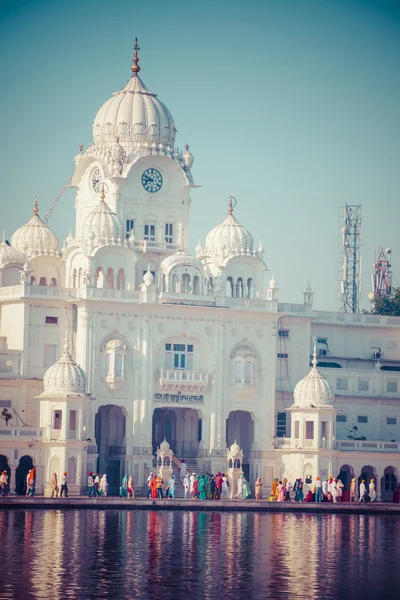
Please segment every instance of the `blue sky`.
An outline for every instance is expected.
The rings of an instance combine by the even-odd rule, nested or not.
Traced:
[[[400,180],[400,2],[393,1],[313,0],[182,0],[10,1],[0,3],[0,64],[1,200],[0,226],[10,238],[15,229],[30,218],[34,196],[38,197],[42,216],[72,172],[79,143],[89,144],[93,119],[101,104],[124,85],[130,74],[133,39],[139,36],[142,81],[171,109],[178,130],[177,146],[189,143],[195,158],[192,174],[201,188],[193,191],[190,232],[192,249],[226,213],[226,199],[230,194],[237,198],[236,218],[252,232],[256,241],[262,237],[268,268],[275,273],[283,301],[298,302],[309,279],[316,294],[315,307],[326,310],[338,308],[339,207],[346,203],[363,205],[363,242],[364,306],[368,307],[371,271],[378,245],[393,247],[394,284],[400,285],[399,202]],[[67,191],[48,222],[62,240],[74,222],[74,192]]]

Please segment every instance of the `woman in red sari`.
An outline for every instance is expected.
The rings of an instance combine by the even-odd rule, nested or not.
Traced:
[[[157,479],[156,475],[154,473],[152,480],[150,481],[151,497],[152,499],[156,499],[157,495],[157,489],[156,485]]]

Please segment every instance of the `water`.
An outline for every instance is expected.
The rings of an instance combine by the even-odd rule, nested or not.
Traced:
[[[387,515],[321,514],[197,512],[132,510],[35,510],[10,509],[0,511],[0,598],[18,600],[67,598],[85,600],[94,598],[175,600],[232,599],[248,600],[261,599],[365,599],[383,600],[398,597],[395,579],[400,559],[400,517]]]

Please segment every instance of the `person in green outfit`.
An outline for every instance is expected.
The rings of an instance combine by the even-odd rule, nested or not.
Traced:
[[[243,500],[246,500],[251,494],[250,486],[248,482],[244,476],[243,479]]]
[[[198,482],[198,489],[199,499],[202,500],[206,500],[207,496],[206,495],[206,485],[205,478],[203,474],[202,473],[199,477]]]

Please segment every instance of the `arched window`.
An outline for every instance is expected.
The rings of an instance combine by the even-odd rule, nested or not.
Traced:
[[[253,298],[254,296],[254,282],[252,278],[248,278],[247,281],[247,297],[249,298]]]
[[[236,297],[238,298],[242,298],[243,296],[243,281],[241,277],[240,276],[237,280],[236,289]]]
[[[187,294],[191,293],[192,289],[190,285],[190,276],[188,273],[184,273],[182,277],[181,288],[181,293],[186,294]]]
[[[108,268],[106,278],[106,289],[113,289],[114,287],[114,273],[112,267]]]
[[[179,288],[178,290],[179,282],[179,281],[176,274],[174,274],[172,275],[171,284],[171,290],[169,290],[173,293],[179,293]]]
[[[195,275],[193,279],[193,294],[199,295],[198,294],[200,293],[200,289],[199,276],[197,275]]]
[[[39,286],[47,286],[47,281],[46,277],[41,277],[39,282]]]
[[[127,353],[127,346],[120,339],[111,339],[103,346],[103,350],[105,353],[105,380],[112,388],[116,383],[120,383],[125,380],[126,373],[125,366],[125,360]]]
[[[251,386],[255,384],[254,373],[254,368],[256,357],[256,353],[254,349],[247,340],[243,340],[234,350],[231,355],[234,364],[233,369],[234,374],[233,381],[234,385],[239,386]]]
[[[118,270],[117,283],[117,289],[121,289],[121,290],[125,289],[125,277],[124,268],[123,270],[122,268]]]
[[[232,277],[228,277],[227,279],[226,286],[226,297],[234,297],[234,286]]]
[[[74,270],[73,268],[72,277],[72,287],[75,288],[76,286],[77,272],[76,267]]]
[[[57,286],[57,282],[56,278],[52,278],[50,282],[50,286],[52,287],[56,287]]]
[[[104,286],[104,276],[102,267],[98,267],[96,271],[96,287],[99,288],[103,288]]]

